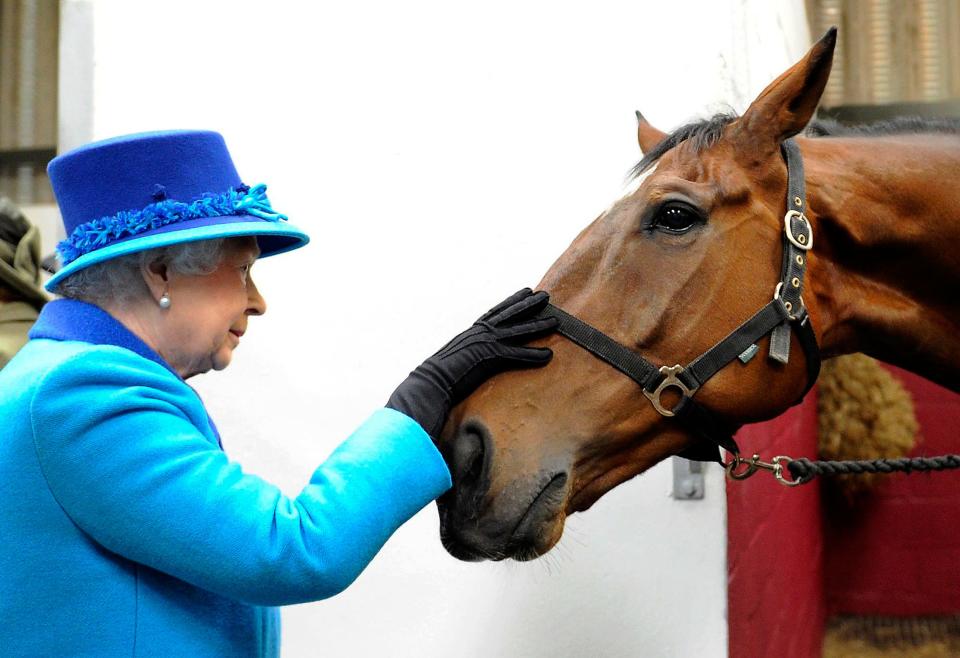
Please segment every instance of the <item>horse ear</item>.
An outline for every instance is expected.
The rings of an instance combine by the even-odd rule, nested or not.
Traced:
[[[766,87],[737,122],[752,139],[760,138],[768,143],[776,144],[800,132],[812,118],[828,80],[838,33],[836,27],[831,27],[825,34],[808,52],[805,57]]]
[[[639,111],[635,111],[638,123],[638,141],[642,153],[647,153],[668,136],[666,134],[652,126]]]

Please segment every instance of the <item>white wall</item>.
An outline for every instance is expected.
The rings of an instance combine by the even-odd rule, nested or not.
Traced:
[[[806,49],[809,41],[801,0],[742,0],[580,3],[542,2],[245,2],[64,0],[63,42],[79,44],[64,57],[79,70],[61,85],[70,107],[92,110],[63,118],[64,144],[134,131],[186,127],[215,128],[224,134],[246,183],[268,182],[274,206],[312,234],[313,244],[297,253],[259,263],[255,272],[271,311],[254,322],[229,371],[196,379],[232,456],[295,496],[317,463],[385,398],[406,372],[493,303],[524,285],[533,285],[578,231],[622,192],[623,175],[637,159],[634,108],[665,130],[728,104],[737,110]],[[439,544],[433,505],[401,529],[354,586],[338,598],[285,610],[285,656],[722,656],[726,654],[725,507],[720,469],[709,468],[706,500],[688,503],[670,499],[670,465],[663,465],[608,495],[589,512],[571,519],[559,549],[535,563],[465,564],[448,557]]]

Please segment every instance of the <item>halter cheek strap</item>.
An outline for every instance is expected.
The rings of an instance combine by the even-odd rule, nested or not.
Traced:
[[[692,399],[701,386],[736,358],[745,365],[757,354],[759,338],[770,334],[769,358],[783,364],[789,361],[791,334],[795,330],[806,360],[807,386],[795,404],[800,402],[818,378],[820,367],[819,349],[802,297],[803,285],[808,253],[813,243],[812,227],[805,214],[805,190],[802,157],[794,140],[787,140],[780,145],[788,169],[787,210],[784,217],[783,254],[780,279],[775,288],[772,299],[755,314],[720,341],[686,366],[679,365],[658,367],[597,329],[553,305],[548,305],[540,315],[558,318],[558,332],[634,380],[657,411],[663,416],[675,418],[702,441],[680,454],[686,458],[702,461],[722,461],[717,446],[734,453],[740,452],[732,434],[740,427],[717,416]],[[661,402],[662,392],[672,387],[681,393],[681,401],[671,409],[664,408]]]

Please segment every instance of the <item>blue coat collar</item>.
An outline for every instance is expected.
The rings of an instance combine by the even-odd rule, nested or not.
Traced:
[[[179,376],[166,361],[142,340],[107,312],[92,304],[74,299],[57,299],[45,305],[29,334],[29,338],[41,338],[65,341],[78,341],[102,345],[111,345],[127,349],[166,368],[179,378]]]
[[[48,339],[64,341],[78,341],[101,345],[111,345],[127,349],[164,367],[179,379],[183,380],[164,359],[142,340],[106,311],[90,303],[71,299],[57,299],[46,304],[28,335],[32,339]],[[209,419],[212,430],[222,449],[222,441],[213,420]]]

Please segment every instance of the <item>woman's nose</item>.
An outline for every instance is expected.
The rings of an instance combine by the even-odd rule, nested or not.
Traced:
[[[247,315],[263,315],[266,311],[267,305],[265,300],[259,291],[252,278],[248,277],[247,282],[248,302]]]

